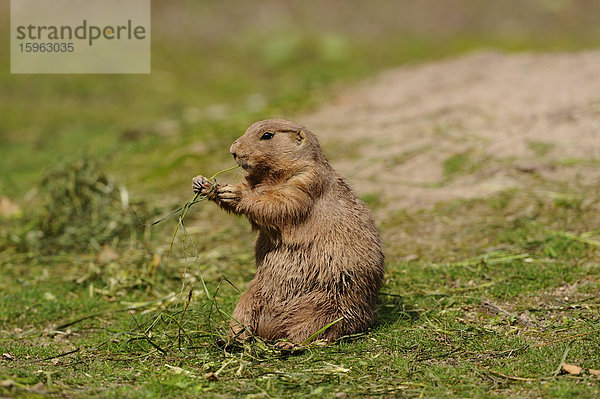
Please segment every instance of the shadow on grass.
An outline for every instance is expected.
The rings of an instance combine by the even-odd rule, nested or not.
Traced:
[[[419,312],[409,304],[407,304],[404,297],[396,294],[381,292],[378,298],[376,308],[376,319],[373,327],[376,328],[383,325],[394,324],[403,321],[408,321],[415,322],[419,317]]]

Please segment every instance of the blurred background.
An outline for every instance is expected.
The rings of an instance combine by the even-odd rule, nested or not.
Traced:
[[[147,75],[13,75],[9,74],[9,0],[0,1],[0,165],[0,394],[126,397],[240,397],[250,392],[255,397],[346,397],[365,396],[486,397],[598,397],[596,377],[557,376],[564,361],[597,370],[600,227],[600,125],[600,51],[542,55],[534,53],[573,52],[600,47],[600,0],[458,0],[152,1],[152,73]],[[387,270],[375,328],[364,338],[286,358],[263,345],[249,345],[238,356],[219,344],[227,334],[228,322],[216,309],[231,312],[254,273],[253,238],[248,221],[223,213],[213,204],[197,203],[186,218],[187,236],[174,218],[150,227],[150,223],[168,215],[192,197],[191,178],[233,166],[229,145],[254,121],[275,116],[302,122],[320,136],[327,156],[372,209],[383,239]],[[223,183],[241,178],[241,170],[218,176]],[[484,185],[494,187],[482,197]]]
[[[137,193],[147,195],[170,191],[173,196],[188,194],[189,179],[200,172],[209,173],[230,162],[227,150],[231,141],[242,133],[251,122],[269,117],[293,118],[332,98],[341,87],[382,70],[400,65],[453,56],[478,49],[498,49],[508,51],[576,50],[598,46],[600,42],[600,2],[593,0],[525,0],[482,1],[476,0],[364,1],[180,1],[174,2],[154,0],[152,4],[152,74],[145,75],[9,75],[9,1],[0,2],[1,32],[6,39],[0,43],[2,70],[0,79],[0,193],[18,203],[49,168],[87,154],[102,160],[109,172],[115,174]]]

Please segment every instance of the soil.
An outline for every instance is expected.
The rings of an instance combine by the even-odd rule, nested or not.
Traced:
[[[504,54],[489,52],[472,54],[460,58],[423,65],[408,66],[388,71],[341,93],[334,102],[298,119],[319,136],[334,166],[362,194],[375,194],[391,209],[429,207],[440,201],[458,198],[480,198],[511,188],[535,187],[540,190],[554,190],[559,182],[568,186],[599,184],[600,180],[600,50],[576,53],[540,54]]]

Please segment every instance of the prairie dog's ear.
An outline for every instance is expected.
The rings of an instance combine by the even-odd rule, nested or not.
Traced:
[[[306,135],[304,131],[300,129],[301,130],[296,131],[295,136],[295,138],[296,144],[300,145],[301,144],[305,141]]]

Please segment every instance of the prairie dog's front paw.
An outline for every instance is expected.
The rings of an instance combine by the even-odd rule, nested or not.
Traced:
[[[222,202],[229,205],[235,205],[240,202],[241,194],[240,190],[238,186],[230,185],[226,185],[218,188],[217,193],[217,198]]]
[[[193,178],[193,189],[194,193],[202,195],[208,195],[211,191],[213,187],[213,182],[201,175],[199,175]]]

